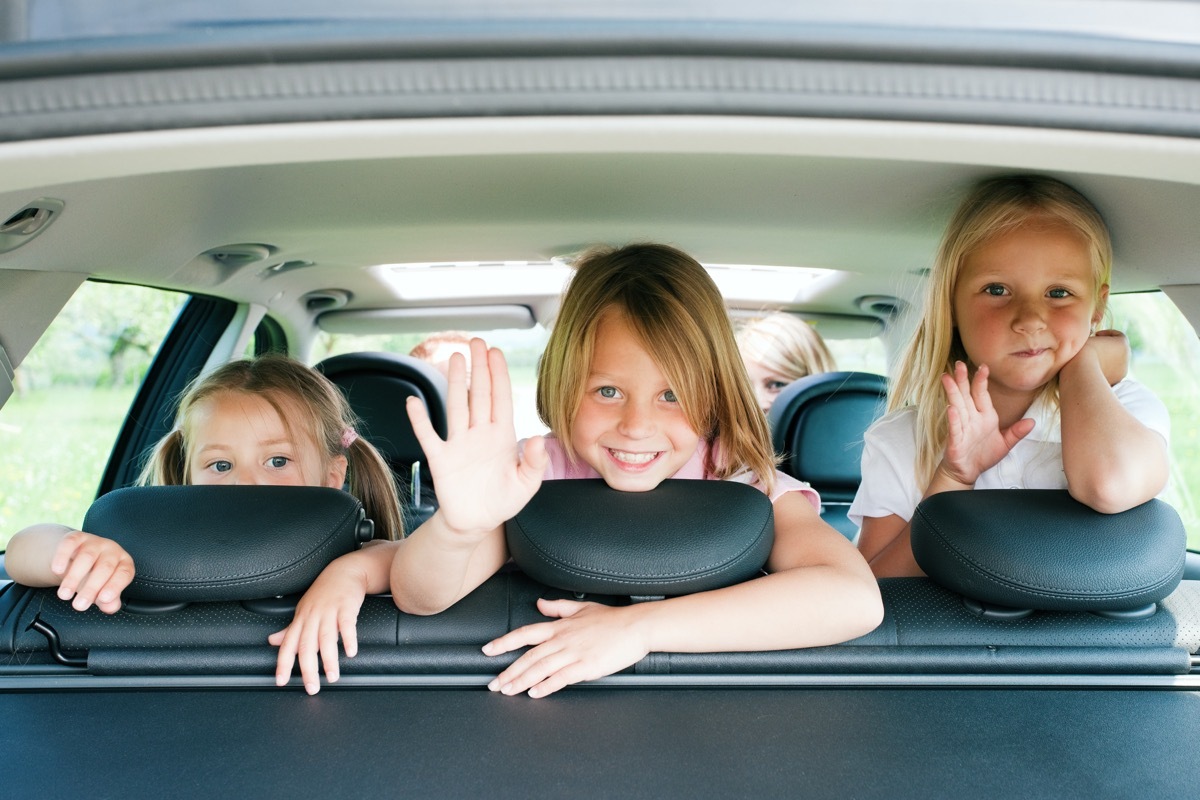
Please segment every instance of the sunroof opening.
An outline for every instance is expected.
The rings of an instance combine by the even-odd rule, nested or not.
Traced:
[[[507,298],[552,297],[560,294],[571,274],[571,267],[564,261],[443,262],[408,263],[381,265],[373,269],[394,291],[398,299],[411,302],[456,301],[487,298],[494,302]],[[706,268],[728,303],[743,305],[761,304],[765,306],[793,304],[807,297],[815,285],[839,274],[838,271],[803,267],[732,264],[707,264]]]

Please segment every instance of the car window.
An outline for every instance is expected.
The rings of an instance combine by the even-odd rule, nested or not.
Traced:
[[[0,550],[13,533],[30,524],[49,521],[78,525],[94,497],[109,454],[135,393],[187,295],[149,288],[85,281],[14,373],[15,392],[0,411],[0,487]]]
[[[1188,547],[1194,550],[1200,549],[1200,411],[1200,341],[1186,319],[1162,292],[1114,295],[1109,302],[1110,326],[1125,332],[1129,339],[1132,352],[1130,376],[1153,390],[1166,406],[1171,416],[1171,482],[1165,499],[1178,510],[1188,531]]]

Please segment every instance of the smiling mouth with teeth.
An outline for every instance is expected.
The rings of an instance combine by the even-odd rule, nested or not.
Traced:
[[[624,451],[609,449],[609,453],[619,462],[635,465],[646,464],[658,457],[659,452],[641,453],[635,453]]]

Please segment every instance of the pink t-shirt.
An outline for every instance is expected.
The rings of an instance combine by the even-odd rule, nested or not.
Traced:
[[[581,479],[596,479],[602,476],[582,459],[571,465],[561,444],[553,434],[544,436],[549,462],[544,476],[544,480]],[[774,503],[785,494],[794,491],[801,492],[816,510],[820,510],[820,495],[807,483],[776,470],[774,489],[769,499]],[[704,473],[704,462],[708,446],[702,440],[696,452],[671,478],[676,479],[714,479]],[[729,478],[729,480],[748,484],[764,492],[764,487],[753,472],[746,470]]]

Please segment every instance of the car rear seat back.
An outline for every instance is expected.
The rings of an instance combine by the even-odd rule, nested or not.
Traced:
[[[925,577],[881,580],[886,617],[875,631],[838,646],[749,653],[653,653],[627,671],[648,675],[692,676],[699,681],[724,674],[864,674],[1187,675],[1200,648],[1200,581],[1179,581],[1184,534],[1179,516],[1153,501],[1145,508],[1103,517],[1111,559],[1088,559],[1095,520],[1063,491],[1045,493],[1034,503],[1029,490],[1005,490],[1012,498],[989,498],[985,492],[948,493],[922,505],[921,519],[930,534],[949,536],[966,558],[943,558],[946,583],[972,582],[965,595]],[[105,495],[88,513],[89,525],[123,538],[135,562],[151,567],[126,593],[128,602],[119,613],[78,612],[54,590],[0,584],[0,674],[55,665],[90,675],[256,675],[268,682],[278,654],[266,637],[286,625],[306,584],[327,562],[363,539],[358,502],[333,490],[307,487],[225,486],[217,487],[137,487]],[[764,558],[771,506],[756,490],[738,483],[679,480],[645,493],[617,493],[599,481],[546,481],[507,533],[526,537],[533,547],[454,606],[435,616],[405,615],[386,595],[366,598],[357,621],[359,654],[341,662],[345,675],[420,675],[422,681],[471,675],[483,685],[520,654],[485,657],[481,645],[520,625],[543,621],[536,600],[575,597],[618,606],[684,591],[703,591],[743,579]],[[1004,519],[1019,527],[1034,556],[1017,556],[1034,567],[1023,587],[1006,583],[1003,592],[1019,591],[1020,616],[980,607],[1008,597],[977,593],[973,575],[1011,573],[1013,558],[994,543],[1009,541],[1002,523],[980,531],[979,515],[1002,516],[993,507],[1002,499]],[[1066,583],[1068,608],[1041,590],[1047,580]],[[1139,613],[1107,613],[1128,599]],[[1040,528],[1057,532],[1052,543],[1034,534]],[[914,525],[915,550],[923,533]],[[983,546],[966,541],[978,533]],[[163,528],[163,518],[182,522]],[[581,524],[580,508],[591,510]]]
[[[861,480],[861,457],[865,430],[885,411],[887,396],[887,380],[883,375],[861,372],[831,372],[812,375],[794,381],[779,394],[768,415],[774,449],[783,458],[779,468],[786,473],[809,483],[819,492],[822,502],[822,518],[852,540],[856,539],[858,531],[846,515]]]
[[[393,472],[400,487],[404,507],[405,529],[410,532],[434,513],[437,502],[426,458],[409,421],[405,406],[408,397],[415,396],[424,403],[435,431],[444,438],[447,430],[446,405],[447,384],[443,375],[426,362],[406,355],[382,352],[358,352],[331,357],[317,364],[316,368],[338,386],[359,418],[363,429],[360,433],[379,450]]]

